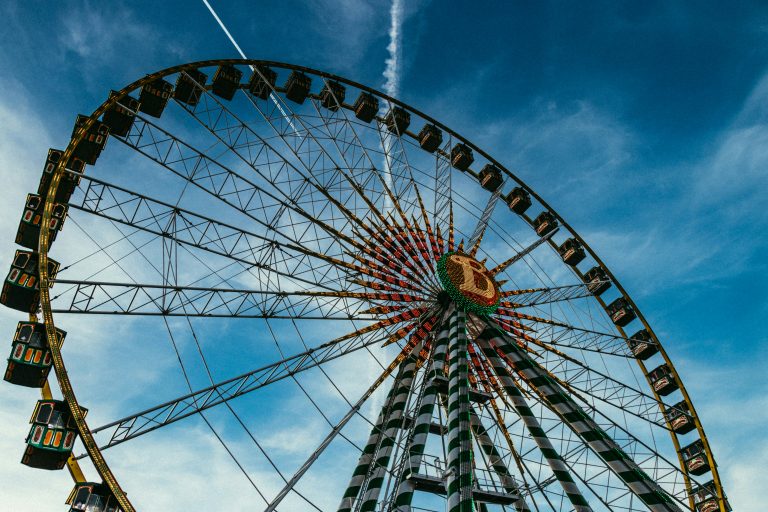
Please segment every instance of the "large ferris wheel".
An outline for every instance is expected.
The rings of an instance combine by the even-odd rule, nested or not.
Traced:
[[[21,463],[46,470],[68,468],[76,483],[67,501],[71,511],[152,510],[138,489],[123,490],[109,464],[113,453],[166,429],[179,431],[203,424],[229,456],[246,489],[254,490],[252,509],[368,511],[730,511],[704,430],[675,367],[638,307],[586,242],[535,192],[499,162],[439,121],[376,90],[331,74],[275,61],[226,60],[191,63],[151,74],[115,92],[91,116],[79,116],[67,149],[49,151],[38,190],[28,195],[16,240],[19,245],[2,291],[1,303],[25,313],[13,338],[5,381],[40,389]],[[126,409],[100,423],[85,422],[90,389],[74,388],[62,348],[68,327],[95,318],[103,332],[130,332],[152,366],[161,350],[171,353],[176,365]],[[285,463],[263,437],[290,416],[323,431],[299,460]],[[334,502],[307,482],[329,471],[336,486]],[[89,461],[97,475],[85,476],[82,461]],[[251,442],[252,454],[239,447],[243,438]],[[118,363],[122,351],[116,345],[110,354]],[[251,468],[258,458],[260,479]],[[296,412],[286,404],[303,401]]]

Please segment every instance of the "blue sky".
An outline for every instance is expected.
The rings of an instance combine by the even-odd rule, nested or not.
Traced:
[[[768,485],[763,469],[768,465],[766,369],[768,267],[766,263],[768,215],[768,6],[757,1],[725,6],[718,2],[567,3],[489,2],[471,6],[467,2],[405,1],[399,98],[445,123],[482,147],[531,185],[589,242],[643,310],[681,372],[709,434],[735,511],[758,511],[758,491]],[[11,243],[25,194],[35,186],[47,148],[66,142],[75,113],[93,110],[108,93],[146,73],[183,62],[237,55],[201,2],[159,2],[0,2],[4,27],[0,35],[0,170],[3,178],[0,267],[5,268],[14,250]],[[381,88],[389,38],[389,1],[320,0],[305,2],[212,2],[248,57],[291,62],[332,72]],[[33,398],[3,385],[0,396],[1,425],[25,422]],[[4,488],[24,487],[30,474],[18,471],[15,462],[0,469]],[[17,457],[24,429],[15,427],[13,438],[1,444]],[[0,509],[19,501],[19,492],[0,492]],[[59,495],[52,491],[51,503],[59,503],[69,485],[58,475]],[[10,335],[15,319],[4,313],[2,330]]]

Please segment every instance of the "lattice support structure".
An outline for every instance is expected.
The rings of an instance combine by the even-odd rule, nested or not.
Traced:
[[[475,510],[472,495],[473,466],[469,408],[468,355],[465,312],[458,310],[451,317],[449,327],[449,385],[447,402],[448,406],[448,467],[447,476],[448,512],[471,512]]]

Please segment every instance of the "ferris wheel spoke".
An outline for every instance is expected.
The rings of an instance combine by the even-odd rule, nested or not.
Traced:
[[[501,308],[496,312],[499,318],[507,317],[520,321],[525,321],[535,332],[538,339],[555,346],[628,358],[635,358],[629,349],[628,342],[632,339],[616,334],[597,331],[546,318],[526,314],[510,309]]]
[[[546,371],[533,360],[501,331],[489,326],[481,335],[481,339],[495,349],[506,355],[506,361],[517,374],[521,376],[526,382],[561,419],[572,430],[589,446],[641,501],[653,511],[666,512],[677,512],[681,509],[674,503],[674,499],[645,473],[619,446],[606,432],[602,430],[586,412],[574,402],[572,398],[549,376]]]
[[[328,287],[327,279],[317,281],[301,277],[308,267],[303,260],[307,257],[302,253],[292,253],[289,247],[271,239],[169,204],[92,177],[84,176],[85,185],[81,184],[82,195],[70,201],[69,206],[78,210],[130,226],[149,233],[237,261],[268,274],[274,274],[296,284],[301,283],[315,287]],[[279,264],[280,269],[263,263],[271,260]],[[276,250],[283,257],[278,260],[274,257]],[[261,280],[269,284],[271,279]]]
[[[298,240],[288,235],[286,229],[277,229],[278,220],[274,216],[274,212],[285,208],[304,222],[318,227],[334,240],[345,243],[348,249],[359,248],[357,242],[311,214],[296,206],[287,203],[254,182],[247,179],[141,116],[137,115],[134,122],[134,127],[128,136],[119,140],[171,172],[259,223],[276,237],[295,244],[306,245],[310,243],[322,251],[328,248],[317,244],[317,240]]]
[[[409,342],[386,368],[361,397],[332,429],[318,447],[302,465],[286,485],[276,496],[265,510],[265,512],[273,512],[283,499],[292,489],[353,416],[358,413],[363,404],[368,400],[383,382],[397,369],[400,378],[409,368],[417,362],[411,354],[419,352],[420,343]],[[373,461],[373,457],[369,457],[372,468],[386,472],[387,462]],[[385,442],[395,442],[392,432],[385,431],[381,433]],[[382,422],[378,420],[374,426],[374,431],[378,432],[382,430]],[[396,384],[391,390],[401,387]],[[401,382],[401,379],[396,378],[395,383]],[[389,391],[391,396],[393,391]]]
[[[590,512],[591,508],[573,479],[562,457],[557,451],[528,405],[526,400],[515,382],[507,373],[504,364],[493,346],[480,335],[476,340],[480,348],[493,369],[495,376],[499,381],[517,413],[539,449],[574,509],[578,512]]]
[[[551,303],[592,297],[593,293],[587,284],[576,284],[570,285],[504,291],[501,293],[502,300],[498,307],[517,309],[515,308],[533,307]]]
[[[288,318],[326,320],[363,320],[367,319],[361,312],[369,302],[401,301],[403,295],[384,292],[308,291],[275,291],[196,287],[165,284],[114,283],[65,280],[59,280],[54,282],[75,285],[67,308],[54,308],[53,312],[66,313],[168,316],[190,316],[244,318]],[[420,297],[406,296],[405,298],[415,302],[422,301]],[[67,296],[60,296],[62,302]]]
[[[301,210],[307,212],[314,218],[324,218],[337,232],[344,232],[348,221],[323,211],[329,206],[316,195],[332,186],[336,178],[336,165],[322,175],[314,173],[303,173],[296,164],[271,145],[248,124],[243,121],[221,101],[212,95],[209,91],[205,91],[199,103],[193,106],[177,101],[177,104],[204,127],[223,145],[264,181],[269,183],[278,195],[282,195],[288,203]],[[274,215],[274,219],[282,218],[288,206],[283,204]],[[343,220],[340,226],[338,220]]]
[[[491,437],[474,408],[470,407],[470,421],[471,427],[479,446],[488,458],[488,462],[498,477],[502,487],[508,493],[515,495],[520,497],[514,503],[515,509],[520,512],[529,511],[530,509],[524,499],[520,488],[510,472],[502,454],[496,446],[496,442]]]
[[[626,384],[614,377],[598,370],[573,357],[567,355],[548,344],[540,341],[533,337],[527,337],[527,341],[546,350],[547,354],[551,354],[553,358],[547,358],[542,362],[551,377],[565,383],[578,391],[654,425],[666,429],[666,424],[660,409],[661,403],[656,398]]]
[[[389,332],[374,331],[353,338],[337,339],[285,358],[247,373],[198,390],[93,429],[94,434],[108,435],[109,439],[100,449],[104,450],[201,412],[305,371],[322,365],[341,357],[382,342],[388,338]],[[409,354],[414,345],[407,345],[408,351],[404,348],[402,353]],[[406,357],[398,358],[398,364]]]

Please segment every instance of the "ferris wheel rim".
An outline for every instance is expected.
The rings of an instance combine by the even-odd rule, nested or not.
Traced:
[[[305,72],[342,83],[370,93],[404,109],[435,125],[480,154],[536,199],[540,205],[553,214],[570,235],[577,239],[597,264],[603,269],[622,296],[626,298],[637,314],[638,318],[654,339],[664,360],[674,372],[685,401],[691,409],[692,416],[705,448],[723,507],[723,496],[717,469],[705,434],[683,382],[675,370],[673,363],[642,313],[618,280],[584,239],[540,196],[516,175],[475,144],[432,117],[399,100],[377,90],[337,75],[307,67],[274,61],[250,59],[217,59],[196,62],[170,67],[148,75],[131,83],[99,106],[76,132],[66,149],[54,172],[52,184],[46,196],[43,218],[39,237],[41,306],[45,320],[47,335],[51,349],[57,380],[71,408],[78,411],[77,403],[59,347],[55,342],[55,329],[49,289],[50,281],[46,264],[51,241],[49,225],[58,182],[65,171],[65,165],[78,143],[101,115],[127,95],[154,80],[190,69],[228,64],[246,66],[267,66]],[[121,495],[125,501],[121,502],[126,512],[134,510],[106,465],[106,473],[101,475],[119,500]],[[87,440],[90,435],[85,420],[78,421],[78,429],[82,423],[81,439]],[[677,452],[680,457],[680,447],[676,436],[670,427],[670,433]],[[637,359],[644,374],[648,373],[642,361]],[[659,402],[664,402],[651,385],[653,392]],[[620,325],[616,327],[623,336],[627,337]],[[93,441],[93,446],[99,454],[98,448]],[[689,481],[686,485],[690,491],[691,486]],[[604,308],[604,303],[596,297]],[[92,459],[94,454],[89,453]]]

